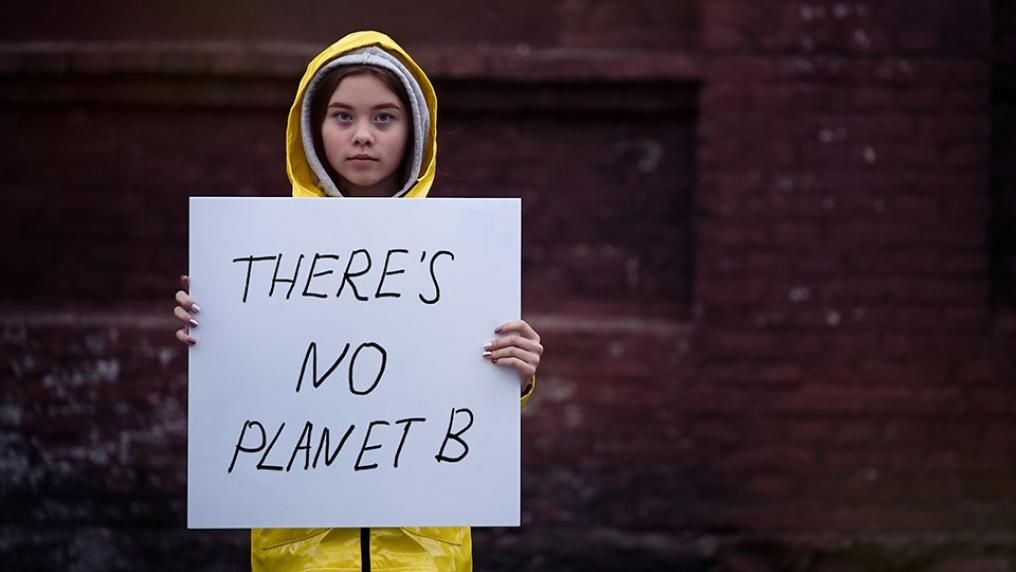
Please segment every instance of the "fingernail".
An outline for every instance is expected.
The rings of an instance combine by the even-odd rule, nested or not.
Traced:
[[[501,325],[494,329],[495,333],[500,333],[502,329]]]
[[[486,350],[490,350],[492,346],[492,342],[489,342],[482,347]]]
[[[198,326],[198,322],[194,319],[192,318],[188,320],[189,324],[193,327],[197,327]]]
[[[484,351],[482,355],[485,358],[489,358],[492,354],[492,352],[488,351]]]
[[[188,341],[189,345],[196,345],[197,342],[196,339],[192,338],[191,337]]]
[[[200,307],[196,304],[192,304],[192,305],[191,309],[192,313],[199,313],[200,311]]]

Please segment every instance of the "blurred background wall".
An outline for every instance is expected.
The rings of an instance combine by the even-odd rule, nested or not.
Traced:
[[[1016,7],[1000,0],[853,0],[555,0],[547,2],[224,2],[69,3],[46,0],[7,6],[0,27],[0,237],[5,247],[0,325],[0,567],[6,570],[243,570],[249,541],[244,531],[189,531],[185,529],[186,352],[173,338],[172,295],[187,264],[187,196],[288,194],[283,147],[286,113],[309,57],[349,30],[379,28],[400,41],[434,79],[440,100],[439,173],[433,196],[522,196],[524,208],[524,315],[542,332],[547,350],[537,395],[524,412],[523,527],[473,530],[477,570],[912,571],[1016,571],[1016,234]]]

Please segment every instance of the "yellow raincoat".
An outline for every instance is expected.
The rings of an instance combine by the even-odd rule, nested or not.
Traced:
[[[469,528],[404,527],[359,529],[338,528],[288,529],[251,529],[251,562],[253,571],[334,571],[345,570],[404,571],[472,571],[471,537]],[[418,198],[426,197],[434,180],[436,170],[437,102],[433,87],[423,71],[400,46],[387,36],[377,32],[365,31],[349,34],[327,48],[311,61],[301,81],[289,116],[286,143],[288,175],[293,187],[293,197],[326,197],[325,193],[318,185],[306,157],[301,129],[301,112],[305,91],[317,71],[328,62],[352,50],[369,46],[378,46],[394,56],[408,69],[418,83],[426,100],[430,118],[421,166],[415,183],[403,196]],[[532,392],[535,383],[531,383],[522,397],[523,404]]]

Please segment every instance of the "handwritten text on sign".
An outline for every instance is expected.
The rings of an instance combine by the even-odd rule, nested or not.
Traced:
[[[196,345],[189,352],[188,525],[193,528],[517,525],[519,518],[519,384],[514,372],[493,366],[480,356],[496,325],[519,317],[520,211],[517,199],[350,199],[192,198],[190,204],[190,255],[191,293],[201,306]]]

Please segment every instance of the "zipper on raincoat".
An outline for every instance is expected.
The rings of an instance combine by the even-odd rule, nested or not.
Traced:
[[[370,564],[370,528],[360,528],[361,567],[364,572],[370,572],[371,569]]]

